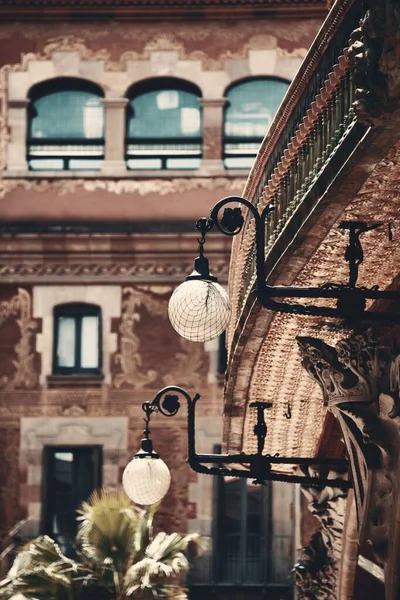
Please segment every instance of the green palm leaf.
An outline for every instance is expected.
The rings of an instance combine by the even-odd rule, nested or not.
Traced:
[[[83,503],[78,512],[79,529],[77,539],[84,557],[96,566],[114,568],[119,571],[127,565],[135,551],[135,541],[139,512],[132,504],[128,497],[120,490],[116,491],[104,488],[99,491],[94,492],[90,497],[88,502]]]

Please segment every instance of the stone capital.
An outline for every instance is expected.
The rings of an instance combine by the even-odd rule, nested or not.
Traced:
[[[400,377],[400,357],[393,355],[389,347],[374,340],[370,331],[341,340],[333,348],[320,339],[308,337],[298,338],[304,368],[321,387],[325,403],[339,421],[351,467],[357,513],[359,544],[370,543],[376,558],[385,568],[386,600],[396,600],[400,591],[398,566],[400,559],[400,531],[398,525],[400,518],[400,401],[399,389]]]
[[[199,101],[200,106],[204,109],[205,108],[222,108],[227,104],[228,100],[227,98],[200,98]]]
[[[121,98],[114,97],[110,98],[103,98],[101,101],[105,109],[124,109],[127,105],[129,103],[129,99],[125,98]]]

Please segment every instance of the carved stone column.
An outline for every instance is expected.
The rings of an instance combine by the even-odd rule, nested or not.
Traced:
[[[125,109],[129,99],[123,98],[104,98],[102,101],[105,108],[105,159],[102,165],[102,172],[110,175],[126,173],[125,152],[125,136],[126,118]]]
[[[334,349],[321,340],[307,337],[298,338],[304,367],[321,387],[325,403],[337,418],[341,427],[351,467],[357,513],[359,540],[361,544],[370,543],[376,558],[385,567],[386,600],[398,600],[400,592],[399,580],[400,544],[400,401],[399,396],[400,358],[393,356],[389,348],[380,344],[372,339],[370,331],[339,341]]]
[[[223,110],[227,100],[226,98],[211,99],[203,98],[199,101],[202,108],[203,131],[202,164],[200,170],[207,174],[221,173],[224,169],[222,160],[223,144],[223,127],[224,123]]]
[[[300,487],[309,501],[309,511],[320,521],[321,527],[312,537],[308,546],[302,549],[300,560],[295,565],[293,570],[298,593],[298,600],[332,600],[338,597],[337,592],[339,581],[339,572],[342,547],[342,538],[346,509],[347,491],[326,487],[322,489],[302,487]],[[340,474],[330,473],[329,477],[338,477]]]

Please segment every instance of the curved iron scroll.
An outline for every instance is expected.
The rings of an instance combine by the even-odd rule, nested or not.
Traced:
[[[331,468],[345,473],[348,465],[347,460],[328,458],[306,458],[273,456],[262,454],[267,433],[267,428],[264,415],[265,410],[271,407],[270,403],[257,402],[250,404],[250,408],[257,408],[257,420],[254,430],[258,443],[258,451],[254,454],[197,454],[195,447],[195,413],[196,405],[200,397],[198,393],[192,398],[188,392],[179,386],[167,386],[158,392],[153,400],[142,405],[147,415],[151,412],[158,412],[168,417],[175,416],[180,410],[179,396],[183,396],[187,403],[188,435],[188,455],[187,462],[194,471],[201,474],[229,476],[253,479],[253,483],[264,484],[268,481],[277,481],[302,484],[307,486],[320,487],[330,486],[345,489],[352,487],[351,481],[341,478],[329,478],[328,473]],[[299,473],[280,473],[272,470],[272,465],[291,465],[298,469]],[[321,472],[327,476],[309,476],[307,466],[317,466]],[[241,468],[232,468],[226,465],[240,465]]]
[[[246,207],[250,212],[255,224],[256,274],[256,286],[255,293],[262,306],[272,311],[304,315],[339,318],[348,321],[358,321],[363,320],[400,322],[400,313],[388,313],[372,311],[366,311],[366,300],[400,300],[400,292],[391,290],[387,291],[381,291],[375,286],[371,288],[357,287],[358,271],[364,257],[360,239],[361,234],[381,226],[383,222],[369,223],[361,221],[343,221],[338,227],[349,231],[349,241],[344,258],[349,264],[349,279],[347,284],[340,284],[329,282],[319,287],[271,286],[266,283],[265,267],[266,255],[266,218],[274,209],[274,205],[268,204],[260,214],[256,208],[250,201],[238,196],[229,196],[218,201],[211,210],[208,222],[208,230],[214,225],[221,233],[231,236],[237,235],[243,228],[245,221],[242,215],[240,207],[230,208],[225,208],[223,216],[219,218],[220,210],[228,204],[237,203]],[[298,303],[279,302],[273,298],[298,298],[333,299],[337,301],[336,307],[325,306],[305,305]]]

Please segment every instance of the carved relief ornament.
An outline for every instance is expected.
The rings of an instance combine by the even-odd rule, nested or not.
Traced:
[[[364,4],[366,11],[359,27],[351,35],[348,57],[354,69],[356,88],[356,99],[353,105],[359,120],[369,125],[379,125],[383,123],[385,113],[392,111],[399,106],[400,92],[400,15],[397,0],[367,0]]]
[[[20,288],[17,293],[8,301],[4,301],[0,303],[0,326],[11,317],[16,317],[16,322],[18,326],[20,334],[19,342],[14,346],[13,350],[16,358],[13,362],[15,369],[13,376],[10,378],[6,376],[0,376],[0,389],[32,389],[36,387],[38,380],[38,376],[35,372],[34,361],[34,353],[32,350],[32,340],[36,327],[36,323],[32,318],[32,300],[30,294],[25,290]]]
[[[114,355],[114,360],[121,370],[113,377],[113,385],[117,388],[124,386],[132,387],[139,390],[152,384],[160,375],[159,371],[153,368],[148,369],[143,360],[140,349],[140,339],[135,326],[141,319],[139,308],[144,305],[151,316],[158,316],[167,320],[167,304],[165,300],[165,294],[173,290],[168,286],[145,286],[136,288],[128,287],[123,289],[122,312],[119,329],[120,339],[120,351]],[[165,385],[189,385],[193,387],[200,386],[201,378],[200,374],[204,359],[204,353],[202,345],[190,343],[179,337],[179,345],[174,356],[175,361],[173,373],[161,373],[162,380]]]
[[[393,582],[394,573],[400,557],[400,542],[398,530],[395,526],[400,516],[400,492],[398,483],[400,474],[400,439],[399,358],[392,355],[391,350],[375,341],[369,331],[337,342],[335,349],[319,339],[308,337],[298,337],[304,367],[321,387],[325,403],[337,418],[341,427],[350,462],[356,502],[360,543],[370,543],[378,561],[386,565],[385,580]],[[385,597],[395,598],[392,584]]]
[[[347,496],[347,491],[336,488],[326,487],[322,489],[301,486],[301,490],[309,501],[308,510],[320,521],[320,528],[313,534],[308,545],[302,549],[300,559],[293,568],[294,577],[297,587],[299,600],[331,600],[337,597],[337,592],[339,580],[339,568],[342,550],[342,537],[346,512]],[[328,477],[335,478],[344,475],[331,471]]]

